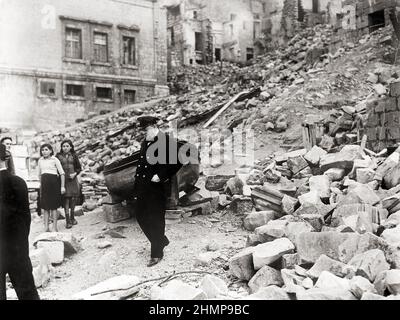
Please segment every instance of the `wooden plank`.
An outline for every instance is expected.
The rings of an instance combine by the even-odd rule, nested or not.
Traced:
[[[247,91],[239,93],[236,95],[230,100],[213,116],[212,116],[210,120],[206,122],[207,123],[203,126],[204,130],[206,128],[214,122],[219,116],[235,102],[241,95],[250,93]]]
[[[205,129],[209,126],[227,109],[235,102],[237,101],[241,101],[247,98],[250,98],[260,93],[262,89],[258,88],[257,88],[250,91],[245,91],[241,92],[236,95],[223,106],[203,127]]]

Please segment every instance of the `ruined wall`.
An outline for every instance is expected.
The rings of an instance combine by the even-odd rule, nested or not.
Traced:
[[[123,106],[125,99],[125,90],[136,91],[135,101],[140,102],[160,91],[156,86],[165,86],[167,80],[166,45],[166,11],[158,9],[158,1],[142,0],[113,1],[109,0],[72,0],[68,1],[54,0],[50,2],[45,0],[27,1],[4,0],[0,4],[0,40],[4,45],[0,46],[0,75],[14,85],[0,88],[1,113],[0,126],[26,126],[42,129],[45,122],[54,122],[54,126],[63,126],[78,118],[86,117],[91,112],[111,111]],[[81,29],[82,55],[81,59],[70,59],[65,56],[66,26]],[[107,62],[101,63],[94,61],[94,32],[107,33]],[[123,49],[122,36],[135,37],[136,46],[135,65],[122,65]],[[81,99],[70,99],[65,96],[65,87],[67,83],[76,83],[84,86],[85,96]],[[40,81],[49,81],[55,84],[55,97],[49,97],[40,95]],[[97,85],[111,88],[112,95],[111,99],[98,99],[95,95]],[[20,112],[30,116],[19,117]]]
[[[370,15],[383,10],[384,14],[384,19],[385,25],[390,25],[389,11],[395,7],[400,8],[400,0],[344,0],[342,4],[342,17],[336,21],[336,32],[332,39],[332,50],[339,48],[343,42],[353,42],[358,41],[359,38],[373,30],[374,20]]]
[[[390,90],[390,96],[388,97],[373,101],[368,104],[368,117],[366,125],[366,133],[368,137],[368,145],[371,150],[376,151],[380,151],[386,147],[394,144],[400,142],[400,82],[392,83]]]

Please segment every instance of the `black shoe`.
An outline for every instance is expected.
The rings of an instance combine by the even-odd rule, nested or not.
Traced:
[[[149,264],[148,262],[147,267],[151,267],[159,263],[162,259],[163,258],[152,258],[149,260]]]
[[[76,225],[79,223],[73,218],[71,221],[72,225]]]
[[[166,236],[164,239],[164,245],[163,243],[164,247],[165,247],[169,245],[169,243],[170,243],[168,238]]]
[[[67,221],[66,224],[66,229],[71,229],[72,227],[71,223],[69,222],[71,221]]]

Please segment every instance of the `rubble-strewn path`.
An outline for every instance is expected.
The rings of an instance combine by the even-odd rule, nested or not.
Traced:
[[[73,227],[72,232],[81,243],[83,250],[68,258],[60,265],[54,267],[54,276],[45,288],[40,288],[39,293],[42,299],[69,299],[73,295],[102,281],[120,275],[134,275],[144,280],[153,278],[157,278],[177,272],[192,270],[203,270],[218,273],[222,279],[227,279],[228,274],[223,268],[227,263],[229,258],[245,245],[247,232],[241,228],[242,217],[228,213],[222,217],[217,214],[206,216],[198,216],[186,218],[180,223],[166,226],[166,233],[171,243],[165,250],[165,258],[161,263],[151,268],[146,267],[149,256],[149,244],[134,218],[129,220],[115,224],[107,224],[102,216],[101,208],[78,218],[79,224]],[[207,251],[207,246],[214,250],[218,248],[215,259],[207,266],[194,266],[200,253]],[[120,233],[127,238],[112,238],[108,236],[102,239],[96,239],[96,235],[100,234],[105,226],[112,228],[119,226],[125,226]],[[42,222],[38,219],[32,223],[31,240],[43,232]],[[113,246],[100,250],[97,245],[106,240],[110,241]],[[205,275],[188,275],[181,278],[196,281]],[[69,232],[72,230],[65,230],[65,220],[59,220],[59,232]],[[149,283],[147,288],[145,285],[139,295],[147,299],[147,289],[155,283]]]

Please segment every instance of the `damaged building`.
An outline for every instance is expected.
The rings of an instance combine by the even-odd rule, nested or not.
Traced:
[[[335,25],[342,11],[342,0],[264,0],[263,2],[266,9],[262,21],[262,32],[267,36],[267,40],[273,43],[271,45],[278,45],[287,40],[293,37],[296,33],[297,28],[304,26],[312,26],[318,24],[330,24]]]
[[[0,126],[7,127],[32,128],[38,130],[45,130],[72,124],[81,119],[115,110],[125,105],[143,101],[149,97],[167,95],[169,91],[167,86],[166,13],[158,1],[148,0],[129,0],[121,1],[107,0],[63,1],[59,0],[15,1],[7,0],[1,2],[0,37],[2,45],[0,49],[0,93],[1,109]]]
[[[166,2],[167,13],[168,43],[168,67],[174,67],[184,65],[207,64],[223,60],[227,61],[246,62],[256,56],[260,50],[256,42],[261,36],[261,21],[267,6],[262,0],[225,0],[221,1],[207,0],[178,0]]]
[[[361,36],[375,31],[387,25],[391,24],[390,13],[393,9],[395,13],[400,6],[400,1],[394,0],[344,0],[342,4],[343,6],[342,13],[339,15],[338,22],[335,27],[336,34],[332,42],[339,45],[344,41],[353,41],[357,39]]]

